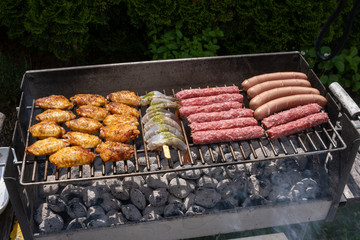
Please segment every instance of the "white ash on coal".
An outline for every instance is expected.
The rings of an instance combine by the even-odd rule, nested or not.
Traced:
[[[320,181],[320,174],[313,171],[321,168],[320,164],[315,164],[306,156],[296,157],[265,161],[197,169],[188,169],[191,165],[180,166],[176,159],[172,159],[174,169],[184,169],[184,171],[102,180],[91,182],[83,182],[68,184],[55,184],[40,186],[38,191],[40,202],[35,210],[34,219],[39,226],[39,232],[51,232],[65,230],[83,229],[113,226],[137,222],[152,221],[166,218],[187,217],[224,210],[291,201],[303,201],[321,196],[322,186],[326,185],[326,180]],[[195,167],[203,166],[200,158],[209,163],[226,161],[231,162],[236,161],[240,163],[244,160],[244,151],[246,160],[256,159],[247,142],[240,145],[232,145],[224,144],[213,146],[210,150],[207,146],[199,149],[192,147],[191,155],[195,163]],[[254,150],[256,156],[264,156],[264,150],[271,156],[271,146],[264,146]],[[153,154],[149,159],[150,166],[158,171],[157,157]],[[141,169],[146,169],[147,162],[144,155],[139,155],[139,164]],[[169,168],[169,161],[159,154],[160,160],[163,168]],[[134,164],[127,160],[127,165],[130,169]],[[276,152],[281,150],[277,145]]]

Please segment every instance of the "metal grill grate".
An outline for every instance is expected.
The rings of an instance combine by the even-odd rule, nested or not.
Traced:
[[[181,126],[187,147],[186,154],[178,150],[171,150],[171,158],[164,162],[159,151],[148,151],[144,139],[144,132],[140,114],[141,136],[133,144],[135,152],[133,158],[125,161],[104,163],[98,156],[92,164],[76,167],[59,169],[49,162],[48,156],[38,157],[29,156],[25,152],[21,168],[20,183],[23,185],[38,185],[60,183],[67,183],[125,177],[138,176],[144,176],[152,174],[158,174],[232,165],[276,160],[286,158],[328,153],[345,149],[346,145],[336,129],[330,121],[315,128],[309,129],[300,133],[276,140],[271,140],[267,135],[259,139],[241,141],[237,142],[202,145],[193,145],[188,133],[189,131],[186,121],[181,121]],[[30,111],[29,128],[32,124],[35,111],[39,110],[35,105],[35,100],[32,105],[27,107]],[[144,155],[146,162],[145,166],[141,167],[139,161],[139,155]],[[150,159],[154,155],[156,159],[156,170],[151,165]],[[31,137],[28,130],[26,138],[25,148],[28,147]],[[191,152],[197,154],[198,158],[194,159]],[[132,172],[129,166],[130,162],[134,169]],[[206,158],[203,153],[208,152],[209,156]],[[176,161],[180,162],[177,167]],[[143,108],[141,112],[145,112]],[[175,94],[174,90],[171,91]]]

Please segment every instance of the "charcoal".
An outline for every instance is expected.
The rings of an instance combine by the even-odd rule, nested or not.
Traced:
[[[195,192],[195,203],[205,208],[211,208],[215,206],[220,200],[222,196],[213,189],[205,188],[201,188]]]
[[[87,213],[87,209],[86,207],[79,198],[73,198],[72,200],[68,202],[67,207],[67,214],[72,218],[76,218],[85,217]]]
[[[194,170],[181,171],[178,175],[184,179],[195,180],[200,178],[202,174],[202,170],[198,169],[192,169]],[[188,167],[190,165],[185,165],[185,167],[181,167],[179,168],[183,168],[183,169]],[[200,163],[197,164],[193,166],[195,167],[199,165],[203,165]]]
[[[104,180],[100,180],[98,181],[94,181],[91,186],[95,187],[96,188],[98,193],[100,194],[98,195],[102,195],[103,193],[107,193],[111,192],[111,190],[109,186],[108,186],[106,181]],[[114,184],[118,184],[118,180],[114,179]]]
[[[142,217],[142,216],[140,212],[136,207],[135,205],[131,204],[125,204],[127,205],[123,205],[121,209],[122,209],[123,215],[124,213],[125,218],[131,221],[139,221]]]
[[[80,218],[76,218],[71,220],[66,229],[69,230],[81,229],[85,229],[86,228],[86,224],[84,222],[86,219],[86,217],[82,217]]]
[[[161,216],[157,214],[151,213],[149,213],[145,215],[140,219],[141,222],[148,221],[152,221],[161,219]]]
[[[59,185],[57,184],[49,184],[47,185],[42,185],[38,187],[38,191],[39,195],[41,198],[45,198],[50,195],[53,195],[57,193],[59,189]]]
[[[62,212],[66,210],[66,204],[64,200],[58,195],[51,195],[47,197],[47,199],[48,207],[53,211],[57,213]]]
[[[124,187],[125,186],[121,183],[118,184],[120,185],[115,185],[115,184],[110,186],[111,192],[114,197],[120,200],[125,201],[129,199],[130,197],[129,189]]]
[[[280,172],[287,172],[291,171],[296,170],[299,168],[298,162],[293,158],[285,158],[287,159],[283,159],[276,161],[278,169]]]
[[[111,226],[124,224],[128,221],[127,220],[122,213],[115,210],[113,210],[109,211],[106,215],[108,216],[109,222]]]
[[[51,210],[48,205],[48,203],[43,203],[38,206],[39,207],[35,210],[34,215],[34,219],[37,224],[39,224],[45,219],[51,215],[55,215],[54,214]]]
[[[103,161],[101,161],[101,159],[96,158],[93,163],[94,169],[94,176],[97,177],[101,177],[102,175]],[[108,168],[104,168],[106,169],[105,173],[108,174],[110,174],[112,171],[112,169]]]
[[[190,209],[191,206],[194,205],[195,201],[195,195],[194,193],[190,193],[184,200],[184,205],[186,209]]]
[[[266,162],[264,168],[263,177],[269,177],[273,172],[277,172],[277,166],[276,162],[272,161],[270,162]]]
[[[265,198],[269,196],[271,189],[272,188],[270,180],[266,178],[262,179],[260,179],[259,182],[260,189],[259,190],[259,194],[264,197],[265,197]]]
[[[251,175],[249,178],[249,186],[248,184],[249,189],[248,190],[251,195],[260,195],[260,185],[258,180],[255,175]]]
[[[146,178],[146,182],[148,186],[154,189],[161,188],[167,188],[168,186],[168,179],[167,181],[166,177],[159,175],[150,175]]]
[[[289,198],[293,201],[301,200],[305,200],[315,198],[319,190],[319,188],[317,182],[310,178],[307,178],[303,179],[294,185],[291,189],[289,194]]]
[[[203,155],[205,162],[209,164],[213,163],[213,159],[212,157],[209,149],[207,149]],[[215,163],[216,161],[217,163],[219,156],[219,155],[216,151],[212,151]],[[202,148],[203,150],[203,147]]]
[[[147,165],[147,161],[145,155],[145,154],[142,153],[138,155],[138,162],[140,166],[145,166]],[[157,160],[155,156],[151,156],[149,153],[149,160],[150,164],[152,164],[156,163]]]
[[[159,171],[162,169],[160,168],[159,167],[157,163],[154,163],[150,165],[150,172],[154,172]]]
[[[196,205],[193,205],[187,210],[185,215],[188,216],[192,216],[202,214],[206,212],[206,209],[200,206]]]
[[[248,182],[248,178],[247,178],[243,176],[236,177],[238,178],[233,179],[234,193],[234,197],[242,201],[243,200],[248,197],[248,187],[249,183]]]
[[[200,178],[197,182],[197,186],[200,188],[216,188],[216,187],[218,183],[218,181],[214,178],[212,178],[208,176],[204,176]]]
[[[265,166],[266,168],[266,163],[264,162],[256,162],[251,164],[251,168],[249,168],[249,171],[251,175],[260,176],[258,177],[264,176]]]
[[[105,210],[100,206],[92,206],[88,208],[87,215],[87,221],[93,220],[95,219],[99,219],[106,215],[105,212]]]
[[[172,202],[174,203],[169,203],[164,209],[164,217],[179,216],[183,216],[184,214],[185,207],[183,203],[177,202]]]
[[[220,144],[221,149],[222,147],[223,152],[228,152],[226,153],[230,152],[230,149],[229,144]]]
[[[270,201],[275,202],[284,202],[289,201],[289,195],[288,197],[289,190],[278,186],[273,186],[270,193],[268,197]]]
[[[146,183],[145,182],[144,178],[140,176],[134,176],[130,177],[125,177],[123,181],[123,184],[124,188],[130,189],[133,188],[141,188],[139,187]]]
[[[128,172],[130,173],[135,171],[135,165],[132,161],[128,160],[127,161],[123,161],[118,161],[116,165],[117,167],[117,172],[120,173],[124,173]],[[111,165],[111,171],[113,171],[112,166],[112,162]],[[126,162],[126,166],[125,163],[125,162]],[[126,170],[127,168],[127,172]]]
[[[151,193],[152,193],[153,189],[147,186],[149,185],[145,184],[141,186],[140,187],[139,189],[145,197],[146,200],[148,200]]]
[[[146,200],[144,194],[138,189],[134,188],[130,190],[130,199],[133,204],[139,209],[141,210],[145,209],[146,205]]]
[[[150,204],[154,206],[161,206],[166,204],[169,194],[169,192],[164,188],[158,188],[160,189],[156,189],[150,194],[149,199]]]
[[[189,194],[191,190],[190,186],[187,181],[181,178],[175,178],[173,179],[172,179],[169,185],[169,192],[174,195],[174,196],[182,199],[184,198]]]
[[[178,175],[178,173],[176,172],[168,172],[170,173],[165,173],[164,176],[168,181],[169,182],[173,179],[177,177]]]
[[[168,203],[172,203],[177,202],[182,203],[183,202],[182,199],[178,198],[171,194],[170,194],[168,198]]]
[[[112,210],[120,210],[122,205],[120,201],[115,198],[111,193],[106,192],[101,195],[101,207],[107,212],[111,211]]]
[[[68,184],[62,191],[60,195],[66,202],[70,201],[71,199],[76,197],[77,198],[82,197],[84,189],[84,187],[80,186],[76,186],[72,184]]]
[[[190,151],[192,157],[194,161],[200,159],[198,150],[196,149],[198,148],[191,148]]]
[[[273,185],[278,186],[289,189],[295,184],[300,181],[301,181],[302,178],[301,173],[296,170],[292,170],[292,171],[282,173],[278,172],[274,172],[271,176],[271,181]]]
[[[226,174],[225,168],[223,167],[213,167],[209,168],[203,169],[204,174],[207,176],[217,179],[219,181],[220,181],[227,177]]]
[[[100,193],[99,193],[97,188],[93,186],[88,186],[90,187],[86,187],[84,190],[82,197],[84,204],[88,207],[93,206],[99,203],[101,197]]]
[[[253,194],[255,195],[251,195],[246,199],[245,200],[242,205],[243,207],[247,207],[261,205],[266,205],[268,201],[264,198],[262,196],[255,194],[257,195]]]
[[[242,154],[238,151],[234,151],[234,157],[230,151],[227,152],[229,153],[225,153],[224,156],[226,161],[229,162],[239,161],[239,160],[243,159],[243,158]],[[235,160],[234,158],[235,155]]]
[[[187,180],[187,184],[188,183],[191,190],[191,191],[195,191],[196,187],[196,182],[192,180]]]
[[[58,214],[54,214],[54,213],[45,218],[39,225],[39,230],[42,232],[48,233],[57,232],[61,231],[64,226],[64,222],[62,218]]]
[[[163,215],[164,211],[164,209],[165,205],[161,206],[156,206],[158,207],[153,206],[150,204],[148,205],[147,205],[145,209],[144,209],[142,213],[143,213],[144,216],[150,213],[158,215]]]
[[[233,196],[229,197],[221,201],[222,206],[226,209],[230,209],[235,208],[239,206],[239,201],[233,197],[231,197]]]
[[[234,165],[229,165],[225,167],[226,172],[228,177],[233,178],[240,176],[246,176],[246,168],[244,164],[238,164]]]
[[[217,184],[216,188],[217,192],[221,194],[221,198],[224,199],[226,199],[234,195],[234,186],[231,180],[229,179],[225,179],[223,180]]]
[[[93,219],[87,222],[87,226],[88,228],[92,228],[109,227],[110,226],[110,222],[108,217],[106,215],[102,215],[104,216],[101,216],[101,218],[95,219]]]

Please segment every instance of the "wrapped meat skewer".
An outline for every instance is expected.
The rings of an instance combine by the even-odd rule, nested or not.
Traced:
[[[148,130],[146,132],[144,136],[144,140],[147,141],[152,137],[157,134],[163,132],[169,132],[173,134],[177,137],[182,140],[184,140],[184,137],[181,132],[177,129],[169,125],[165,124],[156,124]]]
[[[151,128],[156,125],[161,124],[166,124],[171,126],[175,128],[180,132],[182,131],[182,130],[179,124],[174,120],[168,117],[163,116],[159,115],[152,117],[144,126],[144,131],[146,132]]]
[[[179,118],[173,113],[164,109],[161,109],[161,110],[153,112],[146,113],[142,118],[142,121],[144,124],[148,122],[152,117],[159,116],[167,117],[173,119],[175,121],[179,121]]]
[[[155,99],[164,99],[169,100],[175,102],[179,100],[173,97],[169,96],[168,96],[158,91],[152,91],[141,97],[141,105],[146,106],[144,105],[149,105],[152,100]]]
[[[185,151],[187,148],[186,144],[180,139],[175,135],[169,132],[162,132],[160,133],[159,133],[150,138],[147,143],[147,148],[150,150],[160,150],[164,145],[168,145],[173,147],[173,148]]]

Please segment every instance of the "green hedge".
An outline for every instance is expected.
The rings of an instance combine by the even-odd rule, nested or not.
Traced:
[[[311,47],[314,43],[321,26],[327,19],[335,8],[338,1],[334,0],[308,1],[299,0],[287,1],[264,0],[258,1],[248,0],[244,1],[230,0],[175,0],[81,0],[77,1],[65,0],[0,0],[0,29],[4,29],[11,44],[24,46],[31,53],[53,54],[58,58],[64,60],[74,59],[81,63],[145,60],[154,58],[150,46],[158,39],[164,39],[164,34],[176,30],[176,22],[183,21],[180,30],[183,36],[191,39],[195,36],[203,35],[204,30],[213,31],[219,28],[223,33],[223,37],[219,38],[217,54],[236,54],[260,52],[271,52],[295,50]],[[341,36],[346,14],[351,10],[352,3],[349,2],[337,22],[333,25],[323,43],[330,46]],[[360,20],[358,17],[347,45],[359,46],[360,32]]]

